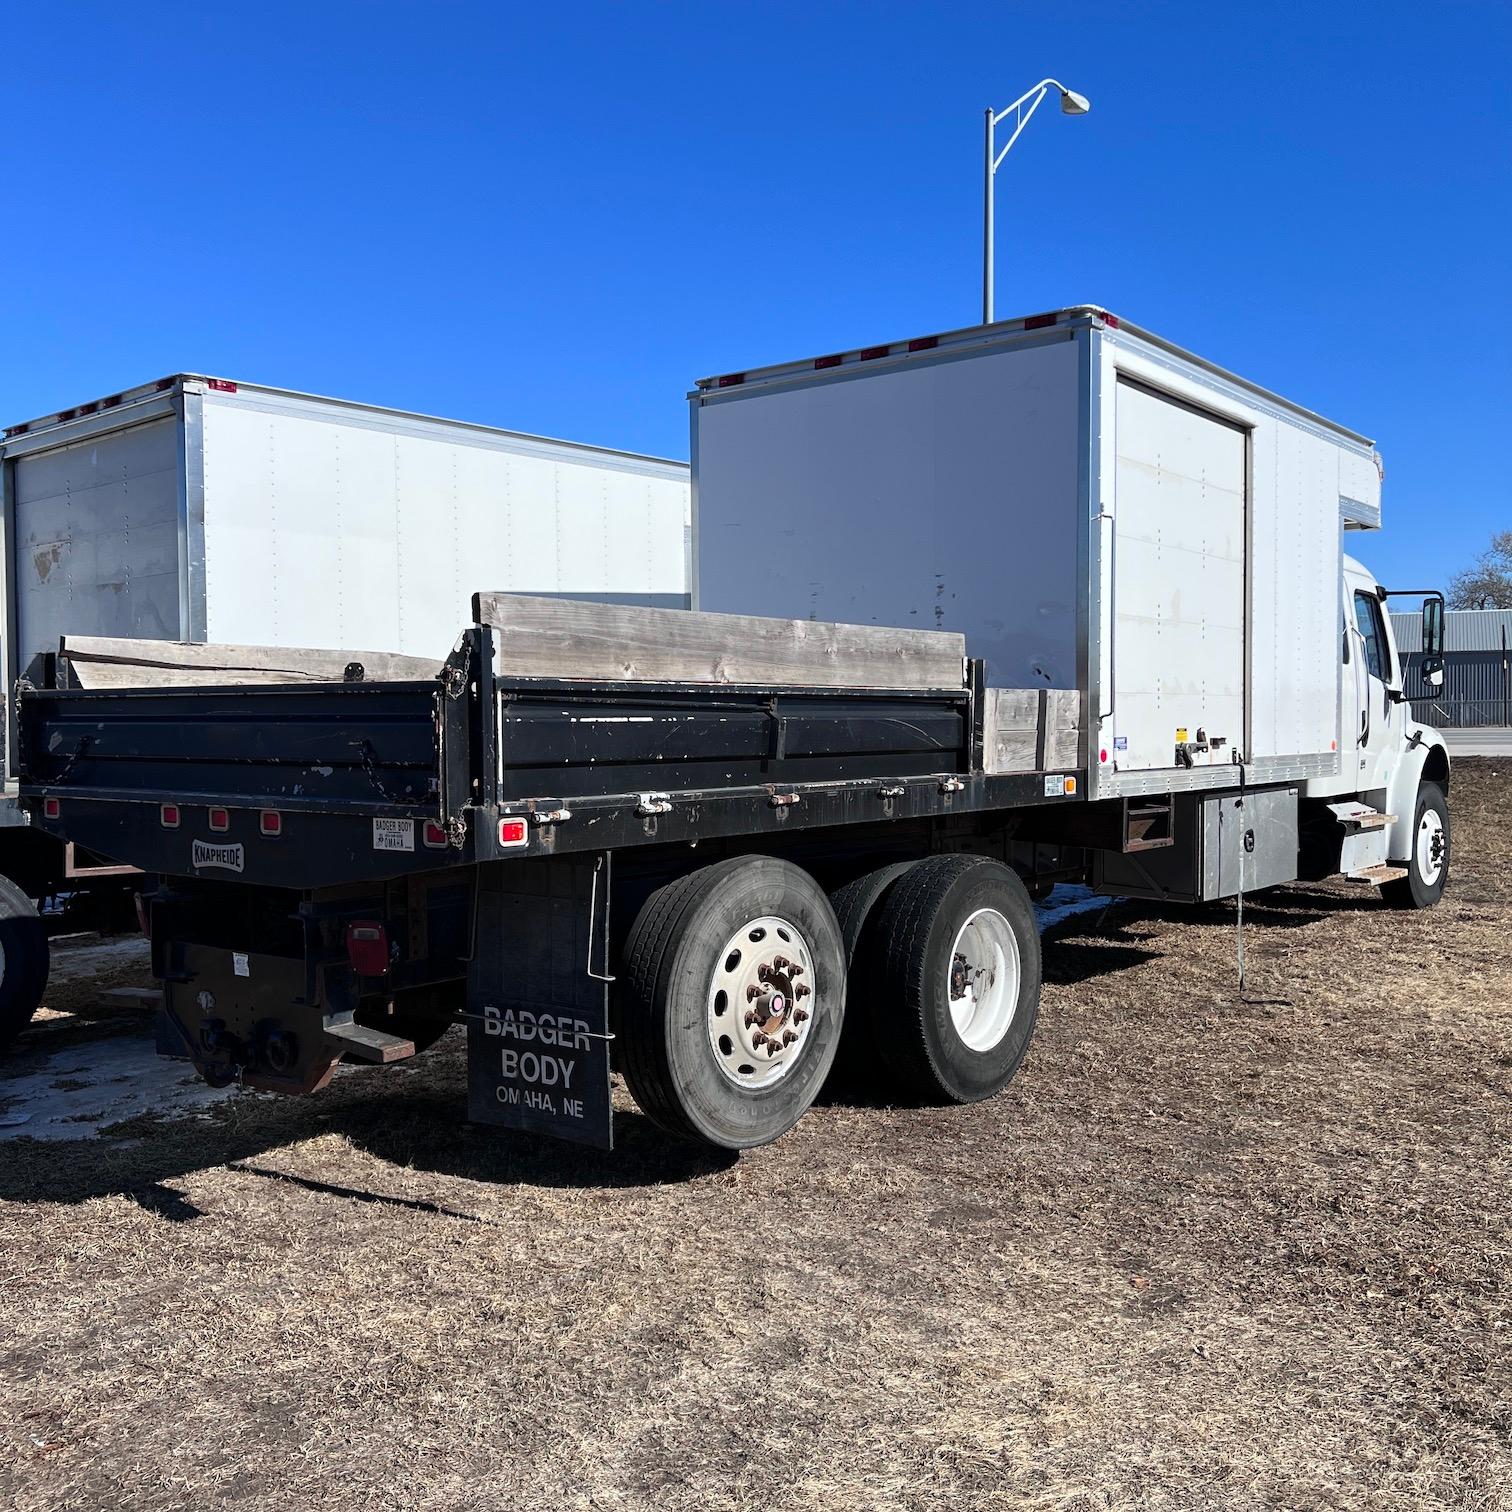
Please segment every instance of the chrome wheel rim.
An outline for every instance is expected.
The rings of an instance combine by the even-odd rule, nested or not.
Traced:
[[[1443,872],[1447,840],[1445,828],[1441,817],[1437,811],[1431,808],[1425,810],[1420,818],[1418,826],[1415,860],[1420,879],[1428,887],[1435,886]]]
[[[1019,946],[1008,920],[995,909],[985,908],[972,913],[957,934],[947,966],[949,1001],[952,1021],[959,1038],[971,1051],[988,1052],[1003,1040],[1015,1017],[1022,976]]]
[[[812,954],[806,940],[791,921],[775,916],[764,916],[748,922],[730,936],[717,960],[709,987],[706,1010],[709,1042],[722,1076],[744,1091],[760,1091],[785,1077],[801,1059],[812,1036],[816,995]]]

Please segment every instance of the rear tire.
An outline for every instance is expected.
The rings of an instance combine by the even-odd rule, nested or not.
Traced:
[[[1422,909],[1434,906],[1440,901],[1448,878],[1451,855],[1450,819],[1444,789],[1437,783],[1425,781],[1419,785],[1412,823],[1410,853],[1407,860],[1408,876],[1381,886],[1381,897],[1392,907],[1404,909]]]
[[[847,970],[846,1012],[844,1028],[831,1079],[838,1086],[857,1093],[874,1092],[880,1069],[875,1051],[877,1006],[876,975],[880,953],[877,926],[881,902],[894,883],[917,863],[907,861],[889,864],[858,877],[829,894],[841,932]]]
[[[845,1015],[845,966],[840,931],[828,899],[811,877],[788,861],[745,855],[707,867],[660,888],[644,904],[626,941],[619,999],[620,1064],[631,1094],[647,1116],[668,1132],[732,1150],[772,1142],[794,1125],[818,1095],[834,1059]]]
[[[49,976],[50,952],[45,927],[32,902],[9,878],[0,877],[0,1052],[7,1050],[30,1021],[41,1002]]]
[[[890,888],[878,914],[875,937],[881,945],[876,1041],[882,1062],[904,1089],[924,1100],[966,1103],[992,1096],[1011,1080],[1027,1051],[1037,1016],[1041,979],[1040,940],[1032,905],[1022,880],[1005,865],[977,855],[934,856],[916,864]]]

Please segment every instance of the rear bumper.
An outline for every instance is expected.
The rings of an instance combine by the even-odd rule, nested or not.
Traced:
[[[307,890],[372,881],[455,867],[473,861],[473,841],[437,844],[424,814],[354,814],[280,810],[278,834],[264,834],[261,809],[226,808],[227,827],[212,831],[209,806],[177,805],[177,827],[166,826],[161,804],[80,797],[66,792],[56,795],[57,814],[49,818],[45,810],[45,789],[22,798],[36,829],[122,865],[150,873]]]

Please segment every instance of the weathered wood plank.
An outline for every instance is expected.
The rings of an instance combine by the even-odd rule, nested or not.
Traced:
[[[222,645],[104,637],[66,636],[60,641],[59,658],[70,666],[76,684],[83,688],[162,687],[344,680],[346,668],[354,661],[363,664],[365,680],[425,680],[438,676],[441,665],[438,661],[383,652]]]
[[[1082,698],[1077,690],[987,688],[984,692],[984,770],[991,775],[1038,770],[1055,771],[1071,769],[1080,765],[1081,717]]]
[[[964,685],[965,640],[961,634],[617,605],[499,593],[478,593],[473,602],[474,620],[499,632],[498,673],[503,676],[605,681],[632,681],[956,691]]]

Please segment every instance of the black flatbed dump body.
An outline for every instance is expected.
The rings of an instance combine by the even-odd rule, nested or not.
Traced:
[[[21,795],[36,825],[145,871],[308,889],[483,862],[881,822],[941,818],[1079,800],[1082,759],[1010,773],[985,770],[992,737],[980,663],[963,661],[955,636],[896,631],[910,650],[923,637],[953,644],[885,686],[877,672],[851,659],[864,680],[847,685],[845,660],[819,653],[826,686],[633,675],[646,656],[627,646],[619,615],[651,643],[669,621],[728,621],[732,649],[747,625],[783,623],[480,594],[477,622],[434,676],[370,680],[363,664],[335,667],[348,653],[259,653],[256,648],[175,647],[195,662],[188,685],[160,685],[184,671],[159,662],[122,674],[131,657],[166,654],[124,650],[109,685],[82,686],[100,671],[77,641],[35,667],[19,693]],[[561,647],[564,623],[578,636],[583,618],[605,625],[600,650]],[[585,676],[520,675],[521,665],[560,665],[568,655]],[[279,656],[303,673],[301,681],[280,680]],[[249,672],[236,664],[260,654],[276,664]],[[760,658],[729,656],[736,669]]]
[[[157,878],[143,894],[166,1019],[205,1078],[297,1094],[323,1087],[343,1057],[383,1062],[416,1054],[459,1018],[468,1025],[470,1117],[608,1147],[612,1140],[609,1043],[617,1038],[609,985],[631,922],[654,890],[723,856],[744,867],[765,856],[801,875],[854,874],[886,859],[978,846],[1004,856],[1014,822],[1084,796],[1079,700],[1062,692],[987,689],[960,636],[485,595],[445,664],[361,653],[67,640],[19,685],[20,796],[37,826]]]

